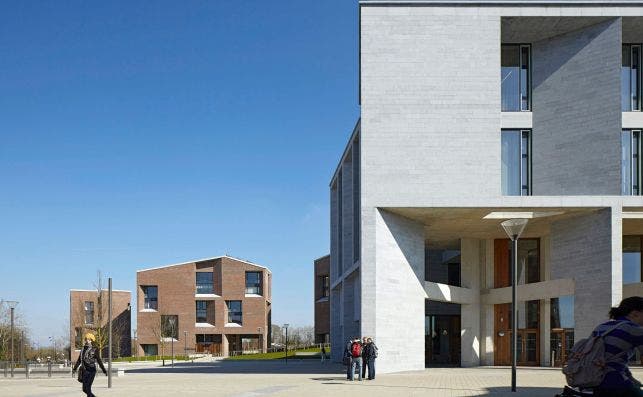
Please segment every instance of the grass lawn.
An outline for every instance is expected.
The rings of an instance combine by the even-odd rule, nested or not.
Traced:
[[[285,359],[285,352],[281,351],[282,352],[264,353],[250,354],[234,356],[226,358],[225,360],[274,360]],[[309,348],[307,349],[299,349],[295,351],[289,350],[288,353],[288,358],[307,359],[319,359],[318,354],[301,356],[296,356],[296,353],[320,353],[320,348]]]

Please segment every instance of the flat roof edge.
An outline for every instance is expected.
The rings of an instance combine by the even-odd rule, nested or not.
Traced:
[[[639,0],[617,0],[613,1],[597,0],[535,0],[531,1],[525,0],[360,0],[359,5],[394,5],[398,6],[409,5],[444,6],[462,5],[481,6],[532,6],[549,6],[553,5],[562,6],[601,6],[612,7],[635,6],[643,6],[643,1]]]

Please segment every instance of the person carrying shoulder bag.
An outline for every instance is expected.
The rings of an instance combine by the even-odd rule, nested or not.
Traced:
[[[73,368],[72,372],[75,374],[78,369],[78,381],[82,383],[82,390],[86,395],[88,397],[97,397],[90,391],[97,371],[96,366],[97,362],[103,373],[107,376],[107,372],[97,352],[95,345],[95,336],[91,333],[85,333],[85,344]]]

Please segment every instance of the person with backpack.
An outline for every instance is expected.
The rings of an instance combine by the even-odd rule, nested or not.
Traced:
[[[643,297],[636,297],[625,298],[618,306],[611,309],[609,313],[610,320],[596,327],[590,338],[579,341],[573,347],[563,371],[570,386],[593,389],[595,397],[632,397],[643,396],[641,389],[641,383],[633,377],[628,367],[628,362],[634,355],[636,350],[643,351]]]
[[[369,337],[365,348],[366,354],[365,353],[366,359],[366,363],[365,361],[364,366],[368,368],[368,379],[371,380],[375,379],[375,360],[378,355],[378,349],[373,340]]]
[[[360,338],[357,336],[351,345],[350,350],[351,355],[350,376],[350,380],[353,381],[356,369],[358,373],[358,380],[362,382],[362,366],[363,362],[362,357],[362,344]]]
[[[78,381],[82,383],[82,390],[86,395],[88,397],[97,397],[90,391],[97,371],[96,366],[97,362],[103,372],[107,377],[107,372],[98,354],[95,344],[95,336],[91,333],[87,333],[85,336],[85,344],[72,371],[75,375],[77,369],[79,369],[78,377]]]

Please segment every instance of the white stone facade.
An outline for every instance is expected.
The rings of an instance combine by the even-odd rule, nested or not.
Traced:
[[[373,336],[379,348],[378,372],[394,372],[425,368],[425,349],[406,349],[405,345],[425,346],[425,300],[461,304],[461,366],[494,365],[494,304],[510,303],[510,288],[494,288],[494,240],[506,237],[499,225],[501,219],[482,219],[491,211],[547,211],[556,215],[531,220],[524,237],[539,238],[540,282],[519,287],[519,300],[540,300],[540,365],[549,365],[549,299],[573,294],[576,338],[584,337],[623,296],[621,244],[623,234],[643,234],[643,220],[636,215],[643,207],[642,196],[619,196],[621,128],[643,127],[641,114],[620,114],[620,48],[625,42],[643,42],[643,6],[640,2],[550,1],[387,1],[363,0],[360,4],[360,93],[361,115],[331,182],[331,337],[333,358],[339,362],[348,337]],[[533,103],[531,112],[501,113],[500,49],[503,42],[532,44]],[[503,196],[501,192],[501,128],[533,128],[533,196]],[[461,287],[425,281],[425,249],[431,244],[457,247],[461,253]],[[625,295],[643,291],[643,287],[627,286]]]

